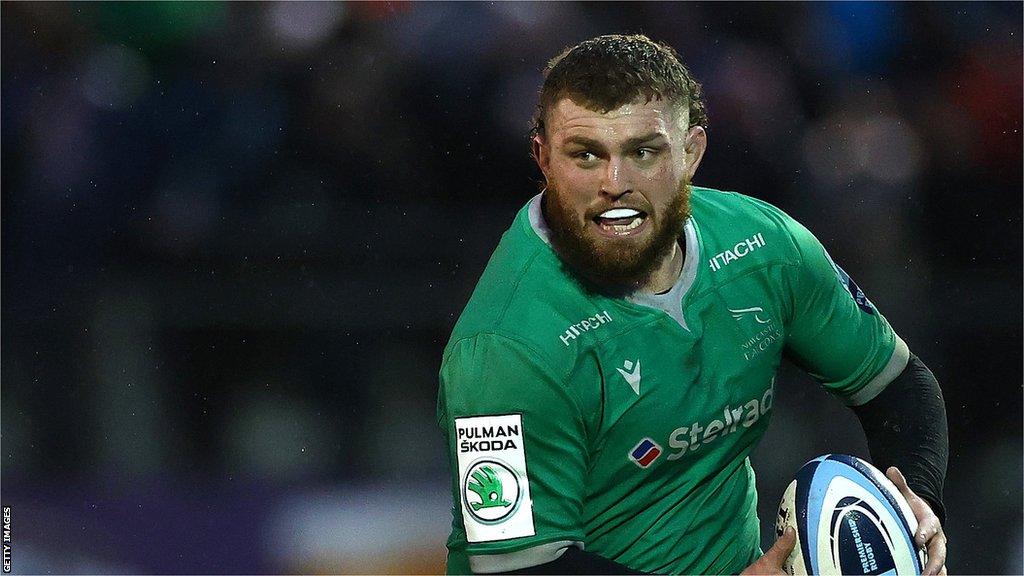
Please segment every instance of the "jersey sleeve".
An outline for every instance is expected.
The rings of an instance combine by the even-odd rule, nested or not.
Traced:
[[[494,334],[481,334],[456,342],[445,357],[440,373],[439,421],[447,440],[452,477],[454,528],[464,528],[465,542],[449,542],[449,546],[464,547],[475,572],[509,571],[554,560],[570,545],[582,546],[584,535],[581,521],[587,463],[586,428],[578,400],[528,346],[511,338]]]
[[[799,254],[798,262],[791,271],[790,292],[791,314],[787,328],[786,346],[789,357],[848,405],[860,405],[874,398],[904,369],[909,359],[909,350],[882,315],[843,269],[836,265],[820,242],[805,227],[790,219],[790,230]]]

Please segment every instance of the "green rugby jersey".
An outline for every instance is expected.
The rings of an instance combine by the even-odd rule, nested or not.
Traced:
[[[910,352],[886,321],[807,229],[773,206],[739,194],[694,187],[691,217],[684,226],[685,260],[680,278],[668,293],[612,298],[586,291],[563,267],[550,246],[537,195],[520,211],[493,254],[443,353],[437,419],[446,437],[452,473],[453,519],[448,558],[448,573],[508,571],[553,560],[565,547],[574,545],[637,570],[664,573],[738,573],[760,555],[754,474],[747,457],[767,429],[773,402],[773,383],[783,352],[849,405],[873,399],[906,365]]]

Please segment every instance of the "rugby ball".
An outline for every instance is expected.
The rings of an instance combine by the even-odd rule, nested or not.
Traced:
[[[913,539],[917,526],[916,518],[908,503],[893,483],[881,472],[865,461],[849,455],[829,454],[811,460],[800,469],[784,493],[776,522],[776,534],[781,535],[786,526],[794,526],[798,541],[782,568],[790,575],[920,575],[926,562],[923,551],[918,551]]]

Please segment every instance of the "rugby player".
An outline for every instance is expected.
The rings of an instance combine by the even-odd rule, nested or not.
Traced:
[[[928,574],[945,573],[942,490],[948,453],[944,405],[936,379],[810,232],[774,206],[748,196],[690,185],[707,145],[707,118],[700,87],[671,48],[640,35],[594,37],[562,53],[547,65],[531,146],[547,186],[520,210],[494,252],[445,349],[440,374],[438,420],[448,442],[454,507],[447,568],[449,573],[778,573],[796,538],[788,530],[766,554],[760,551],[754,475],[748,457],[766,430],[774,401],[774,377],[784,354],[855,411],[866,434],[872,458],[908,496],[920,524],[916,540],[929,551]]]

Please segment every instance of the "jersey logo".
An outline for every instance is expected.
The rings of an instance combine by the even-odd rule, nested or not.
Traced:
[[[749,338],[741,343],[744,359],[748,361],[770,350],[776,351],[775,343],[782,341],[783,334],[779,327],[774,321],[772,315],[759,306],[737,309],[727,308],[737,322],[741,322],[745,319],[752,319],[755,323],[752,329],[757,331],[750,334]]]
[[[746,316],[752,315],[755,321],[759,324],[767,324],[771,322],[771,319],[762,319],[759,314],[764,312],[763,308],[759,307],[750,307],[752,308],[736,309],[727,309],[731,312],[734,319],[739,320]]]
[[[712,271],[717,271],[733,262],[746,256],[751,252],[764,247],[766,243],[762,233],[759,232],[751,237],[736,243],[732,249],[727,249],[717,254],[709,260],[709,265]]]
[[[638,466],[645,469],[649,466],[661,455],[662,451],[661,447],[655,442],[649,438],[644,438],[641,442],[637,444],[629,454],[630,459]]]
[[[588,318],[585,318],[569,326],[559,338],[566,347],[570,346],[570,341],[573,341],[583,333],[600,327],[607,323],[614,321],[606,309]]]
[[[636,395],[640,394],[641,371],[640,360],[638,359],[634,362],[627,359],[624,363],[624,368],[617,368],[618,371],[634,391]]]
[[[506,463],[495,460],[481,460],[471,467],[466,481],[463,495],[469,505],[471,514],[478,520],[486,524],[501,523],[510,517],[521,500],[521,492],[517,476]]]
[[[774,397],[774,377],[768,387],[760,397],[755,396],[742,405],[734,407],[730,403],[722,407],[720,411],[706,417],[711,419],[702,424],[700,420],[673,430],[668,439],[669,449],[678,450],[667,455],[667,461],[675,461],[698,450],[702,447],[731,434],[738,432],[742,435],[745,431],[759,422],[772,408]]]
[[[866,313],[873,315],[875,314],[874,306],[868,299],[864,293],[844,270],[833,261],[830,255],[826,254],[840,282],[853,298],[857,306]]]
[[[521,414],[497,415],[456,418],[454,434],[458,468],[462,518],[468,542],[490,542],[535,535],[534,520],[525,459],[524,433]]]

